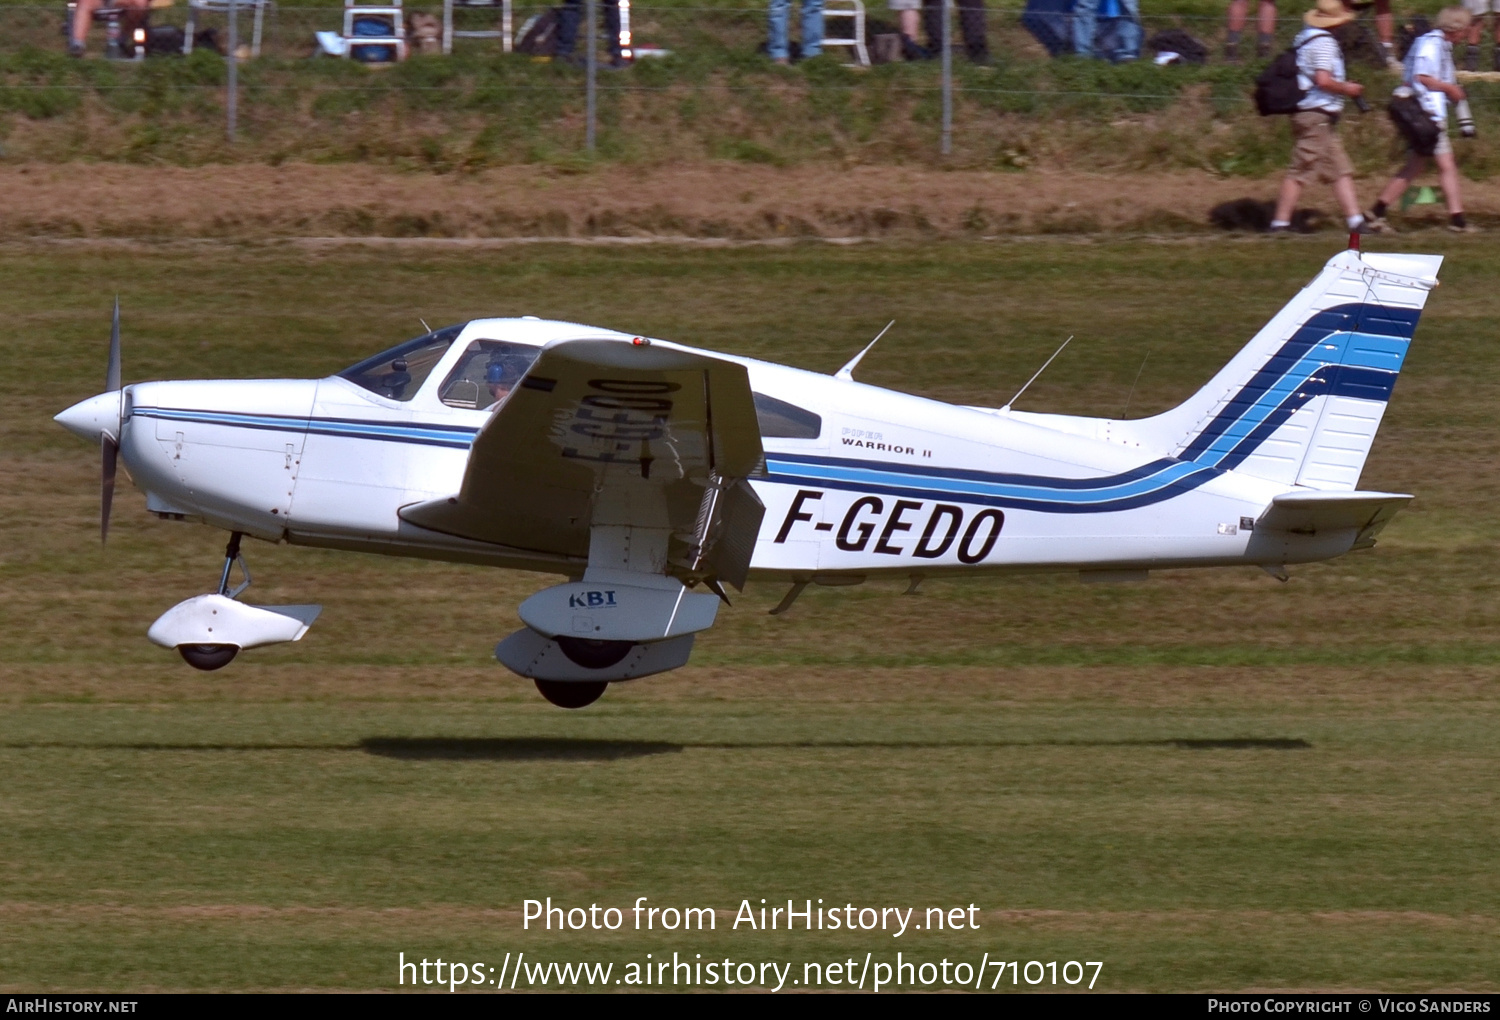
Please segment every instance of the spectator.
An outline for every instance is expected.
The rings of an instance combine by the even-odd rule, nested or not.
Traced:
[[[1275,43],[1277,9],[1275,0],[1259,0],[1257,12],[1257,30],[1256,57],[1262,59],[1270,56]],[[1225,58],[1235,62],[1239,57],[1239,45],[1247,19],[1249,0],[1231,0],[1228,8]],[[1394,23],[1389,0],[1374,0],[1376,31],[1388,63],[1395,63],[1393,41]],[[1485,0],[1464,0],[1468,2],[1480,3]],[[1345,0],[1347,5],[1356,0]],[[1493,1],[1500,6],[1500,0]]]
[[[887,0],[888,9],[897,13],[899,29],[902,39],[903,56],[908,60],[930,59],[933,54],[916,43],[921,17],[920,11],[923,0]]]
[[[572,55],[583,15],[583,0],[565,0],[558,19],[554,59],[571,63],[582,62]],[[609,40],[610,56],[609,66],[617,69],[626,66],[620,42],[621,20],[618,0],[602,0],[604,8],[605,30]]]
[[[1139,57],[1141,38],[1139,0],[1116,0],[1119,14],[1105,14],[1114,18],[1119,29],[1111,52],[1098,54],[1103,58],[1116,62],[1135,60]],[[1095,49],[1101,0],[1080,0],[1076,0],[1072,10],[1074,53],[1083,58],[1096,57]],[[1113,0],[1102,0],[1107,5]]]
[[[775,64],[786,65],[790,63],[789,38],[789,24],[790,0],[770,0],[768,15],[768,54]],[[802,0],[801,13],[801,58],[809,58],[820,55],[823,36],[823,0]]]
[[[1436,28],[1415,40],[1407,55],[1404,67],[1404,81],[1440,130],[1433,153],[1450,217],[1449,229],[1458,232],[1472,232],[1478,229],[1466,223],[1460,191],[1460,185],[1453,148],[1447,130],[1448,102],[1460,103],[1466,100],[1466,92],[1457,83],[1452,52],[1453,45],[1466,36],[1474,18],[1464,7],[1452,6],[1440,11],[1435,21]],[[1414,179],[1425,169],[1427,157],[1412,151],[1403,167],[1381,192],[1371,211],[1371,221],[1383,225],[1389,204],[1401,197]]]
[[[1306,26],[1295,38],[1299,86],[1307,91],[1292,119],[1294,146],[1291,166],[1283,181],[1270,228],[1271,233],[1288,233],[1292,214],[1305,183],[1313,179],[1331,185],[1351,232],[1369,229],[1361,213],[1353,183],[1353,167],[1335,130],[1346,98],[1359,97],[1364,90],[1360,84],[1346,81],[1344,60],[1338,41],[1329,31],[1354,19],[1354,14],[1339,0],[1317,0],[1317,6],[1303,17]]]
[[[1249,0],[1231,0],[1228,7],[1225,58],[1233,62],[1239,60],[1239,44],[1247,20]],[[1258,35],[1255,56],[1262,58],[1268,57],[1274,44],[1277,12],[1275,0],[1259,0],[1257,16]]]
[[[1492,55],[1493,67],[1496,71],[1500,71],[1500,0],[1464,0],[1464,5],[1474,19],[1469,33],[1465,64],[1468,71],[1477,71],[1480,57],[1480,44],[1483,32],[1483,22],[1486,16],[1490,17],[1493,27],[1494,46]]]
[[[103,0],[77,0],[70,32],[68,51],[71,56],[80,57],[85,53],[87,33],[95,12],[106,6]],[[120,18],[120,39],[131,39],[135,29],[144,26],[148,12],[148,0],[114,0],[113,7],[122,11]]]
[[[966,54],[971,62],[978,65],[990,64],[987,42],[987,30],[984,0],[956,0],[959,13],[959,24]],[[922,0],[922,17],[931,53],[941,53],[942,41],[942,20],[945,0]],[[1499,5],[1500,0],[1493,0]]]

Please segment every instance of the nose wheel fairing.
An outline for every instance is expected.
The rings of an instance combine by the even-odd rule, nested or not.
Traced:
[[[177,650],[189,664],[200,670],[215,670],[228,664],[240,650],[270,644],[301,640],[321,612],[320,605],[255,606],[235,601],[250,585],[251,578],[240,551],[241,533],[235,531],[228,542],[218,591],[193,597],[175,605],[156,620],[148,631],[148,638],[157,645]],[[238,563],[243,579],[231,588],[233,569]]]

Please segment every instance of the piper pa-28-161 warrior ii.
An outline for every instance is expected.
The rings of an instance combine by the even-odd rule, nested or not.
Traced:
[[[1193,397],[1153,418],[1116,420],[953,405],[854,382],[852,361],[834,377],[571,323],[524,318],[479,319],[433,331],[324,379],[143,382],[121,387],[117,303],[105,392],[63,411],[56,420],[103,449],[103,530],[107,531],[117,458],[160,518],[201,520],[231,533],[218,591],[182,601],[158,619],[147,635],[202,670],[222,667],[243,648],[302,638],[319,606],[254,606],[238,600],[247,583],[240,538],[536,570],[566,577],[520,604],[521,628],[497,644],[496,658],[565,708],[592,704],[610,684],[684,666],[697,633],[713,625],[725,588],[765,579],[791,583],[782,611],[808,583],[840,585],[876,578],[1076,570],[1085,579],[1136,579],[1155,569],[1255,564],[1284,580],[1286,565],[1328,559],[1369,545],[1410,495],[1358,490],[1357,482],[1442,258],[1342,251]]]

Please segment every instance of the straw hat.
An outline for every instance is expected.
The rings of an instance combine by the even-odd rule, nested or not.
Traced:
[[[1328,29],[1347,23],[1355,18],[1355,13],[1343,5],[1342,0],[1317,0],[1316,8],[1306,13],[1304,19],[1306,24],[1315,28]]]

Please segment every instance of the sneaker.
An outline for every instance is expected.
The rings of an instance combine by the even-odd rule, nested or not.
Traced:
[[[84,42],[76,39],[69,39],[67,50],[69,56],[74,57],[80,57],[84,56],[86,49]]]
[[[1394,234],[1398,232],[1384,217],[1377,217],[1367,213],[1364,220],[1357,232],[1361,234]]]
[[[1238,43],[1225,43],[1224,50],[1224,60],[1229,63],[1239,63]]]
[[[1462,226],[1457,225],[1450,222],[1447,226],[1447,230],[1453,233],[1464,234],[1474,234],[1482,232],[1482,228],[1477,226],[1472,223],[1466,223]]]
[[[1266,232],[1270,235],[1278,237],[1291,237],[1293,232],[1289,225],[1273,225],[1268,227]]]

